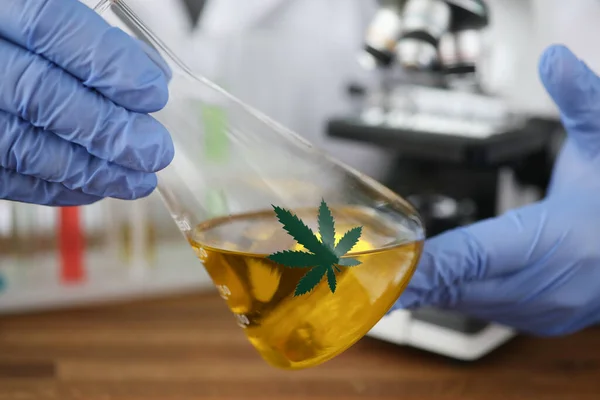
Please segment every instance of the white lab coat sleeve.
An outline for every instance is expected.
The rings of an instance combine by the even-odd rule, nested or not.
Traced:
[[[214,80],[239,98],[296,132],[314,144],[355,168],[376,178],[381,177],[390,161],[389,153],[381,148],[351,141],[327,137],[326,130],[328,119],[347,113],[349,105],[345,87],[353,80],[369,81],[369,76],[357,62],[358,51],[362,48],[366,28],[376,9],[377,1],[370,0],[246,0],[258,9],[248,12],[236,8],[238,3],[232,0],[209,0],[204,15],[194,36],[194,50],[190,52],[189,62],[195,70]]]

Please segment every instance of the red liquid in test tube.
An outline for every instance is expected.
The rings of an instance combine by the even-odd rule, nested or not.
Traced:
[[[60,207],[60,216],[58,226],[58,234],[60,265],[60,277],[62,282],[67,284],[80,283],[85,279],[84,254],[84,233],[82,229],[81,218],[81,209],[78,207]]]

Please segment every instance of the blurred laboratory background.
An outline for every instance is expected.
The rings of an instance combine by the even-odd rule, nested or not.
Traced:
[[[566,44],[594,69],[600,68],[600,52],[596,50],[600,5],[594,0],[482,0],[143,0],[128,3],[188,66],[347,164],[379,180],[414,204],[425,220],[428,237],[543,198],[556,152],[564,135],[556,110],[538,78],[537,61],[545,46],[558,42]],[[108,199],[86,207],[54,208],[0,201],[0,316],[43,311],[215,290],[204,269],[173,221],[157,193],[148,198],[132,202]],[[387,316],[369,334],[374,338],[462,360],[478,360],[515,337],[512,329],[437,310],[426,309]]]

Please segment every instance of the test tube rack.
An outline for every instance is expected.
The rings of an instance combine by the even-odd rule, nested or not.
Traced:
[[[0,202],[0,314],[33,312],[88,305],[202,290],[214,290],[210,279],[200,262],[160,202],[157,194],[131,203],[109,199],[86,207],[64,208],[46,207],[20,203]]]

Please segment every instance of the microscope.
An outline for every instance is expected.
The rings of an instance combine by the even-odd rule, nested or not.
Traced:
[[[349,114],[333,118],[328,122],[327,133],[331,137],[376,145],[395,152],[396,160],[383,183],[408,199],[422,215],[428,238],[450,229],[495,216],[507,210],[535,201],[544,196],[548,184],[554,157],[551,138],[561,128],[560,121],[526,115],[514,110],[501,98],[486,92],[479,69],[481,57],[485,54],[484,33],[491,20],[488,5],[480,0],[379,0],[379,7],[368,28],[358,62],[377,77],[377,84],[367,87],[351,83],[347,89],[352,106]],[[370,332],[369,336],[397,344],[410,346],[462,360],[477,360],[515,336],[515,332],[509,328],[448,311],[427,308],[413,311],[398,310],[383,318]]]
[[[364,61],[379,67],[389,67],[395,62],[408,71],[442,72],[447,77],[459,76],[474,78],[477,59],[481,50],[480,31],[489,24],[488,8],[481,0],[381,0],[379,8],[367,31],[364,47]]]

